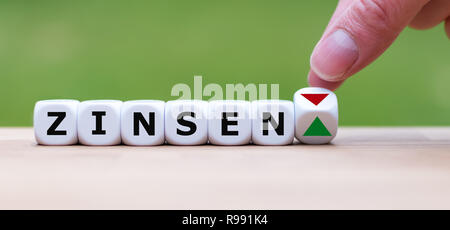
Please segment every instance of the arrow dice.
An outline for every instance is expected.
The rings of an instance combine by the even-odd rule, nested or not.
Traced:
[[[295,115],[295,137],[301,142],[307,144],[324,144],[328,143],[336,136],[338,124],[338,105],[336,96],[332,91],[322,88],[311,87],[298,90],[294,95]]]

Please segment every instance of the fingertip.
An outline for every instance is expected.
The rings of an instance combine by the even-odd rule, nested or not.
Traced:
[[[321,79],[314,71],[310,71],[308,75],[308,82],[311,87],[319,87],[328,89],[333,91],[337,89],[344,81],[342,80],[343,81],[332,82]]]
[[[312,71],[322,79],[331,82],[339,82],[345,79],[345,74],[353,65],[357,60],[359,56],[359,48],[354,40],[347,32],[342,29],[338,29],[331,34],[327,36],[317,44],[310,58],[310,64]]]

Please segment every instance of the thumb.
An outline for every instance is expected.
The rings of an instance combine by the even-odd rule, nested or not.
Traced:
[[[313,52],[310,60],[311,70],[309,83],[314,86],[331,87],[325,82],[338,82],[340,83],[348,77],[356,73],[372,62],[379,56],[389,47],[399,34],[429,0],[355,0],[348,3],[350,1],[340,1],[339,5],[345,5],[345,9],[341,9],[339,16],[333,18]],[[340,84],[332,84],[337,86]]]

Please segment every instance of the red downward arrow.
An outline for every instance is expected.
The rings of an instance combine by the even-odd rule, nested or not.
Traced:
[[[326,98],[329,94],[300,94],[304,97],[311,102],[316,105],[316,106],[322,102],[322,100]]]

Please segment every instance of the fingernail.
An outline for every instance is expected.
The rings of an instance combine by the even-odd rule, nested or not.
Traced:
[[[334,81],[343,80],[342,77],[349,68],[354,64],[357,59],[359,54],[357,45],[354,41],[345,31],[341,30],[337,30],[320,42],[319,43],[313,52],[310,62],[312,70],[321,78],[328,81]]]

